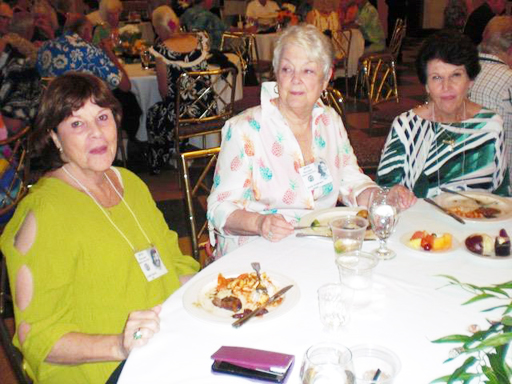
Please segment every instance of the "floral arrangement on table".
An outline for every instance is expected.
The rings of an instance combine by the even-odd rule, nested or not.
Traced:
[[[283,9],[285,10],[280,10],[277,14],[277,19],[278,23],[283,25],[286,26],[290,24],[290,25],[294,25],[298,24],[299,20],[297,15],[290,11],[291,10]]]
[[[141,52],[147,49],[149,45],[146,41],[142,39],[142,34],[137,26],[132,24],[127,24],[119,29],[119,37],[120,43],[118,48],[121,54],[127,56],[139,56]]]
[[[494,384],[512,383],[512,336],[512,281],[486,287],[479,287],[471,284],[463,283],[451,276],[441,275],[449,280],[448,285],[458,286],[476,296],[462,304],[470,304],[484,299],[493,298],[501,301],[504,303],[485,310],[487,312],[502,309],[503,313],[498,319],[488,320],[489,328],[482,330],[478,325],[472,325],[468,328],[471,335],[451,335],[432,341],[436,343],[461,343],[461,345],[452,349],[449,354],[448,362],[462,355],[467,356],[461,366],[450,375],[439,378],[430,383],[467,383],[472,382]]]

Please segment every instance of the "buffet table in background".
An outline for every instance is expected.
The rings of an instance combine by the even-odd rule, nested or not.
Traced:
[[[154,69],[144,70],[140,63],[124,65],[130,79],[132,85],[131,90],[136,97],[142,112],[139,125],[139,129],[137,135],[137,139],[141,141],[147,141],[146,117],[148,109],[156,103],[162,100],[158,88],[156,73]],[[236,83],[235,100],[241,100],[243,97],[243,86],[242,71],[240,61],[237,55],[227,53],[228,59],[236,65],[238,69],[238,73]],[[211,65],[210,69],[218,68],[217,66]],[[222,86],[221,81],[218,85]],[[224,92],[228,92],[227,88]]]
[[[447,286],[447,280],[439,275],[451,275],[463,282],[479,285],[499,284],[512,278],[512,259],[493,260],[481,258],[469,253],[464,247],[463,240],[469,235],[476,232],[497,233],[500,228],[512,229],[512,218],[505,221],[461,225],[421,200],[414,207],[402,213],[397,229],[388,242],[390,247],[398,253],[395,259],[379,262],[373,276],[372,302],[366,307],[354,309],[351,320],[342,330],[331,332],[323,329],[318,315],[317,288],[326,283],[339,281],[332,243],[329,239],[290,237],[278,243],[271,243],[260,237],[209,265],[171,296],[164,304],[161,314],[161,329],[147,345],[132,352],[126,363],[119,383],[174,383],[221,384],[246,382],[235,376],[212,374],[210,356],[222,346],[241,346],[280,352],[295,355],[296,361],[288,380],[292,384],[300,382],[299,373],[304,353],[309,346],[322,341],[336,341],[349,347],[368,342],[379,344],[392,350],[400,357],[402,368],[394,384],[423,384],[450,373],[464,361],[464,355],[451,362],[444,363],[455,344],[435,344],[431,341],[452,334],[468,334],[469,325],[478,324],[485,330],[494,312],[482,313],[482,309],[497,305],[493,300],[485,300],[468,305],[461,304],[473,296],[459,287]],[[215,281],[218,273],[229,275],[231,271],[251,272],[251,262],[259,261],[263,271],[284,276],[295,284],[286,296],[297,301],[293,306],[280,315],[270,318],[254,319],[236,330],[228,323],[215,322],[192,314],[184,305],[190,305],[190,293],[206,281]],[[436,254],[412,250],[404,244],[404,238],[416,230],[453,233],[459,247],[450,252]],[[377,247],[376,242],[365,242],[363,250],[371,250]]]

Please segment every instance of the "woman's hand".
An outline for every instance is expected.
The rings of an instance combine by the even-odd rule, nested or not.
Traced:
[[[389,197],[396,200],[401,211],[407,209],[416,203],[417,199],[413,192],[408,189],[402,185],[398,184],[393,186],[390,190]]]
[[[122,343],[121,347],[126,359],[134,347],[139,347],[145,345],[152,336],[160,330],[160,323],[159,314],[162,308],[160,304],[149,310],[143,311],[135,311],[130,313],[123,332],[121,335],[122,339]]]
[[[281,214],[272,214],[270,215],[261,215],[258,222],[258,229],[259,235],[272,242],[277,242],[288,236],[293,233],[294,227],[288,222],[285,219]]]

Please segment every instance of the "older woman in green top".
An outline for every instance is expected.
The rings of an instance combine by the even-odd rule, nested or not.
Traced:
[[[35,145],[49,169],[20,204],[1,237],[1,248],[6,258],[14,301],[16,332],[13,342],[22,351],[30,375],[39,383],[104,383],[122,360],[126,359],[132,350],[145,344],[159,329],[160,304],[200,267],[192,257],[182,255],[178,246],[176,233],[170,231],[144,183],[127,169],[111,167],[117,148],[117,126],[120,120],[120,106],[102,81],[91,75],[71,72],[52,81],[44,95],[36,122]]]

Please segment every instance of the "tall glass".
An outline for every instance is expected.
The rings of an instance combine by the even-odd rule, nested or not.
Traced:
[[[373,252],[379,259],[386,260],[394,258],[397,254],[387,247],[387,240],[395,230],[398,220],[399,209],[397,199],[390,196],[390,189],[386,188],[375,190],[371,193],[369,208],[369,218],[373,231],[379,240],[379,248]]]

